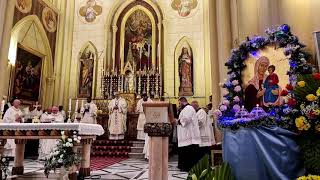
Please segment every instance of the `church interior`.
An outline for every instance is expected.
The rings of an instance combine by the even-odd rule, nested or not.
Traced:
[[[1,102],[0,121],[0,179],[152,179],[156,180],[201,179],[213,179],[213,175],[223,171],[223,176],[214,179],[316,179],[320,177],[320,137],[320,73],[320,22],[317,17],[320,1],[315,0],[79,0],[0,0],[0,98]],[[200,172],[199,163],[204,163],[207,167]]]

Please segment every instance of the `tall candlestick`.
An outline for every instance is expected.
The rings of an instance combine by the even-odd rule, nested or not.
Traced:
[[[84,100],[81,100],[81,109],[84,108]]]
[[[142,63],[142,47],[139,47],[139,54],[140,66],[139,70],[141,71],[142,70],[142,66],[141,61]]]
[[[150,56],[151,54],[150,50],[151,46],[152,45],[148,44],[148,66],[147,66],[149,70],[150,68]]]
[[[4,98],[1,102],[1,112],[5,111],[4,110],[5,101]]]
[[[78,110],[79,100],[77,98],[75,108],[75,112],[79,111]]]
[[[71,98],[69,98],[69,106],[68,110],[71,111]]]

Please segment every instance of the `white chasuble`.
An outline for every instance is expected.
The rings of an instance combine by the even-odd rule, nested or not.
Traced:
[[[192,106],[190,105],[186,105],[188,106],[185,106],[181,112],[180,111],[179,118],[180,124],[177,125],[178,139],[178,147],[182,147],[187,146],[194,144],[200,144],[201,140],[200,139],[200,134],[198,120],[196,113],[196,112]]]
[[[208,116],[204,109],[200,109],[196,112],[199,123],[199,127],[201,140],[200,147],[212,146],[215,142],[213,130],[213,127],[211,121]]]
[[[15,121],[19,118],[22,118],[23,114],[21,110],[16,108],[13,106],[11,106],[6,112],[4,115],[3,120],[4,123],[19,123]],[[4,147],[4,154],[5,156],[14,157],[15,155],[15,151],[16,147],[15,143],[13,139],[7,139],[7,142]]]
[[[118,99],[114,98],[116,99],[111,100],[108,106],[109,112],[109,120],[108,124],[109,132],[110,134],[109,139],[124,139],[124,135],[126,131],[126,127],[127,109],[127,104],[126,100],[120,97]]]
[[[145,140],[144,125],[146,123],[146,119],[145,115],[143,111],[143,107],[142,104],[146,102],[148,103],[153,102],[149,97],[147,100],[148,101],[143,101],[143,99],[140,99],[137,103],[136,112],[139,113],[138,121],[137,126],[137,139],[141,140]]]
[[[82,108],[82,112],[84,112],[83,118],[81,122],[82,123],[97,124],[96,119],[98,109],[96,105],[92,101],[91,103],[87,103],[85,104],[83,110]]]

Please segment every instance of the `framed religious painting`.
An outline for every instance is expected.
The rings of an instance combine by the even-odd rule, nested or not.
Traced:
[[[28,49],[19,44],[17,50],[16,62],[14,69],[14,74],[12,86],[12,95],[26,102],[32,102],[39,101],[40,90],[41,84],[42,60],[42,55],[39,53]]]

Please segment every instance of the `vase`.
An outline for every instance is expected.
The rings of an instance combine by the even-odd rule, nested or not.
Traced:
[[[307,170],[306,174],[319,175],[320,175],[320,137],[319,135],[311,134],[307,134],[309,135],[302,136],[299,138],[298,143],[300,147],[302,155],[302,158],[306,172]]]

